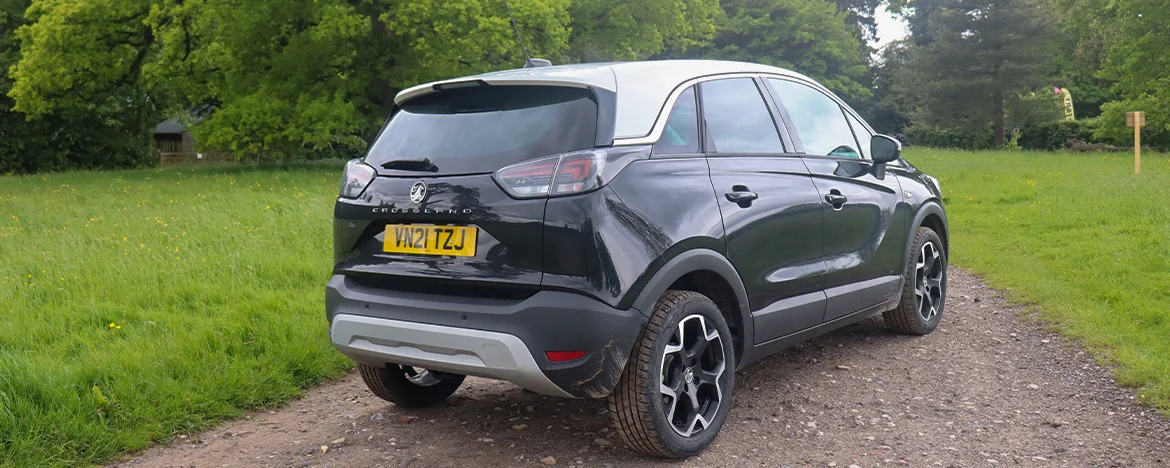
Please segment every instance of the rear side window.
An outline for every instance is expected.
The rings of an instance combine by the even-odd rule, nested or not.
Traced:
[[[762,153],[782,153],[784,149],[771,113],[752,78],[732,78],[705,82],[701,84],[704,119],[715,148],[708,148],[708,152],[743,154]]]
[[[790,81],[777,79],[768,79],[783,103],[804,146],[808,155],[827,156],[856,159],[862,158],[852,132],[841,107],[835,101],[819,91],[806,85]]]
[[[434,174],[461,174],[493,172],[505,166],[530,159],[594,147],[597,133],[597,104],[591,91],[577,88],[545,86],[476,86],[442,91],[418,97],[403,104],[391,118],[366,156],[366,163],[379,167],[392,161],[428,159],[433,166],[424,171]]]
[[[668,118],[665,128],[661,137],[654,147],[654,154],[694,154],[700,151],[697,103],[694,88],[690,87],[681,94],[675,104]]]

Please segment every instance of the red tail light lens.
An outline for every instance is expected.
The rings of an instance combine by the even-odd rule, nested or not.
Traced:
[[[506,167],[498,171],[494,176],[498,183],[512,195],[518,198],[544,197],[548,195],[553,176],[560,161],[561,156],[555,156],[530,161]]]
[[[496,172],[493,176],[499,185],[515,198],[534,198],[582,193],[596,189],[606,184],[631,162],[649,157],[650,147],[614,147],[600,149],[588,150],[532,160],[506,167]]]
[[[590,185],[590,181],[596,182],[595,168],[603,164],[594,152],[565,155],[562,159],[556,173],[555,184],[552,189],[552,194],[565,194],[579,192],[596,187]]]
[[[550,351],[545,353],[548,360],[552,363],[569,361],[581,358],[586,354],[586,351]]]

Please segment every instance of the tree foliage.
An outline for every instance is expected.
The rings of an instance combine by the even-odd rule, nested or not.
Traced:
[[[757,62],[795,70],[816,79],[829,88],[847,98],[862,99],[870,96],[869,86],[865,85],[867,68],[860,56],[858,39],[845,21],[845,14],[838,11],[833,3],[822,0],[722,0],[723,15],[718,19],[715,37],[709,45],[691,50],[686,56],[693,57]]]
[[[919,31],[926,30],[926,38],[916,37],[907,68],[898,78],[902,96],[916,96],[917,101],[910,116],[914,124],[975,133],[991,128],[996,146],[1005,146],[1009,111],[1014,108],[1014,114],[1050,115],[1056,118],[1056,107],[1052,100],[1032,99],[1032,95],[1050,88],[1053,75],[1052,56],[1053,25],[1040,3],[1030,0],[927,0],[924,5],[930,16],[917,18]],[[1045,108],[1034,112],[1033,105]]]
[[[1132,129],[1126,127],[1124,113],[1131,111],[1146,111],[1147,126],[1143,130],[1144,141],[1159,145],[1170,145],[1170,78],[1170,25],[1170,0],[1117,0],[1106,2],[1098,0],[1086,1],[1072,7],[1084,16],[1082,30],[1102,30],[1101,34],[1078,44],[1087,50],[1098,46],[1103,58],[1099,78],[1115,83],[1114,91],[1122,98],[1102,105],[1101,126],[1097,134],[1100,138],[1127,142],[1132,141]]]
[[[233,0],[33,0],[24,26],[7,32],[0,41],[18,44],[5,59],[10,66],[11,86],[4,85],[15,111],[29,118],[50,121],[66,115],[95,115],[138,136],[144,154],[148,128],[140,124],[166,116],[182,115],[202,147],[248,155],[263,152],[280,155],[354,154],[363,151],[392,106],[396,92],[422,82],[518,66],[524,59],[502,0],[255,0],[243,5]],[[647,0],[616,2],[599,0],[510,0],[523,40],[533,54],[568,63],[590,59],[639,59],[671,51],[679,52],[708,43],[714,32],[719,0]]]
[[[716,26],[715,21],[720,13],[718,0],[573,0],[570,10],[572,35],[570,41],[571,49],[569,61],[588,62],[643,59],[668,52],[683,53],[690,49],[706,44],[714,35]]]
[[[153,101],[147,99],[139,83],[121,80],[125,77],[109,69],[103,70],[109,86],[99,84],[93,61],[83,53],[73,54],[42,50],[31,56],[38,64],[36,73],[16,80],[22,57],[22,44],[30,34],[45,34],[52,44],[68,44],[91,50],[100,47],[115,54],[124,54],[118,35],[87,39],[99,41],[98,45],[83,42],[88,38],[71,37],[78,32],[67,27],[51,34],[29,28],[30,24],[44,14],[43,5],[30,6],[25,0],[0,0],[0,174],[12,172],[24,173],[55,170],[132,167],[148,162],[148,131],[163,115]],[[8,96],[19,96],[30,90],[24,84],[34,80],[45,82],[30,113],[17,110],[18,103]],[[87,5],[73,5],[71,15],[78,23],[97,20]],[[66,79],[80,80],[77,91],[67,92],[59,84]]]

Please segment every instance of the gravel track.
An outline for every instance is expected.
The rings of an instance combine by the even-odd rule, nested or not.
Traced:
[[[720,436],[703,455],[682,462],[648,459],[626,449],[612,429],[604,400],[563,400],[522,392],[511,384],[471,378],[445,406],[424,410],[403,410],[370,395],[356,375],[310,390],[305,397],[273,411],[256,412],[206,433],[184,437],[114,465],[126,467],[217,467],[221,466],[372,467],[539,466],[554,461],[557,466],[857,466],[1170,466],[1170,421],[1135,402],[1135,391],[1117,387],[1108,368],[1101,367],[1087,352],[1003,304],[1000,296],[971,275],[952,267],[946,314],[940,328],[927,337],[896,336],[884,327],[879,316],[789,349],[739,373],[732,413]]]

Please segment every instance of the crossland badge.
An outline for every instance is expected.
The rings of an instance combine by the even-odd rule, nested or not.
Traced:
[[[410,198],[412,202],[416,203],[420,203],[426,198],[427,187],[425,183],[421,181],[415,183],[412,187],[410,191]]]

